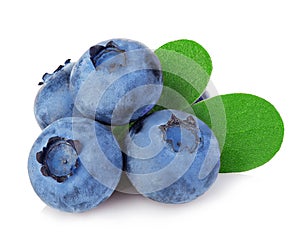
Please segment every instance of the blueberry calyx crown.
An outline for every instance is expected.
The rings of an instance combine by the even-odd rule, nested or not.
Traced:
[[[67,139],[56,136],[50,138],[45,148],[44,146],[41,152],[36,153],[36,159],[42,166],[40,170],[43,175],[47,177],[51,177],[58,182],[61,183],[67,180],[71,176],[72,176],[75,170],[79,165],[79,160],[78,155],[81,149],[81,145],[79,141],[75,140]]]
[[[163,139],[170,145],[174,152],[179,152],[184,150],[188,150],[188,152],[192,153],[195,151],[202,141],[201,131],[197,125],[196,120],[192,116],[188,116],[184,121],[180,119],[173,114],[172,113],[171,117],[167,123],[159,126],[159,127],[163,134]]]
[[[106,58],[107,57],[106,54],[111,54],[112,56],[110,57],[112,57],[120,53],[124,53],[126,51],[122,49],[113,41],[109,41],[105,46],[101,45],[97,45],[93,46],[89,49],[90,60],[91,60],[95,68],[101,64]]]
[[[67,65],[71,63],[71,59],[67,59],[64,64],[65,65],[59,65],[56,69],[52,74],[46,73],[42,76],[43,82],[39,82],[38,85],[43,85],[49,78],[50,77],[54,74],[60,71],[61,70]]]

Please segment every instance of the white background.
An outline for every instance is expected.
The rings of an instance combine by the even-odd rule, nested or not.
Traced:
[[[205,241],[299,241],[300,210],[299,187],[299,90],[300,42],[299,31],[300,15],[296,0],[272,1],[257,0],[245,1],[179,1],[175,2],[151,1],[55,1],[16,0],[18,1],[1,1],[0,6],[1,44],[0,49],[0,87],[1,123],[0,128],[1,140],[0,205],[1,213],[0,241],[15,241],[19,239],[30,241]],[[191,203],[183,205],[165,205],[154,202],[137,195],[114,194],[110,199],[96,209],[82,214],[68,214],[46,207],[36,195],[31,187],[27,173],[27,159],[31,146],[40,132],[33,114],[33,100],[39,88],[37,84],[45,72],[51,72],[68,58],[76,61],[85,50],[96,43],[114,37],[130,38],[141,41],[153,49],[169,41],[184,38],[195,40],[204,46],[211,55],[214,67],[212,79],[220,94],[239,92],[251,93],[262,97],[273,103],[281,114],[285,124],[285,138],[281,149],[269,163],[252,171],[238,174],[221,174],[210,190],[204,195]]]

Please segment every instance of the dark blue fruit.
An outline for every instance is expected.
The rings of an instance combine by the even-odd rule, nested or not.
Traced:
[[[60,65],[52,74],[45,73],[43,77],[43,82],[38,83],[42,86],[37,95],[34,104],[34,111],[36,119],[40,127],[43,129],[56,120],[66,117],[72,117],[74,110],[74,103],[73,98],[69,90],[69,84],[70,74],[74,64],[67,60],[64,66]]]
[[[220,153],[218,141],[207,125],[194,116],[180,111],[170,110],[164,110],[156,112],[141,120],[137,121],[131,129],[126,139],[125,146],[126,155],[125,160],[127,174],[134,187],[143,195],[158,202],[171,203],[185,203],[193,200],[208,190],[217,177],[220,165]]]
[[[96,206],[106,200],[114,191],[121,177],[122,165],[122,155],[119,147],[112,134],[108,128],[92,120],[84,118],[64,118],[56,121],[49,125],[42,133],[35,142],[30,153],[28,163],[28,171],[31,183],[36,193],[46,204],[57,209],[69,212],[80,212],[88,210]]]
[[[74,66],[71,76],[70,83],[70,88],[75,98],[75,107],[85,116],[107,124],[118,125],[122,125],[138,119],[147,113],[156,103],[160,97],[162,90],[162,74],[159,60],[151,50],[140,42],[126,39],[112,39],[100,43],[89,48]]]

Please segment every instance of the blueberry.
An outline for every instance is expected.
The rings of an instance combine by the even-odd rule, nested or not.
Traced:
[[[136,122],[131,129],[125,140],[125,169],[130,180],[138,192],[149,198],[159,202],[176,204],[188,202],[196,198],[208,190],[217,177],[220,165],[220,154],[219,145],[217,140],[213,133],[206,124],[194,116],[180,111],[170,110],[163,110],[154,113]]]
[[[121,125],[126,124],[143,116],[153,107],[160,97],[162,90],[162,74],[159,60],[151,50],[141,43],[136,41],[125,39],[112,39],[100,43],[89,48],[78,61],[75,65],[72,71],[70,81],[70,88],[75,98],[75,107],[85,116],[97,120],[103,123],[115,125]]]
[[[37,95],[34,104],[34,111],[36,119],[40,127],[43,129],[56,120],[60,118],[69,117],[73,116],[74,108],[74,103],[73,99],[69,90],[69,84],[70,74],[74,64],[67,60],[64,65],[60,65],[52,74],[45,73],[43,77],[43,82],[38,83],[42,86]]]
[[[31,183],[36,193],[46,204],[57,209],[69,212],[80,212],[88,210],[96,206],[107,199],[114,191],[120,179],[122,170],[122,153],[111,132],[107,127],[90,119],[75,117],[73,118],[69,117],[57,120],[44,129],[41,134],[35,142],[31,150],[28,161],[28,171]]]

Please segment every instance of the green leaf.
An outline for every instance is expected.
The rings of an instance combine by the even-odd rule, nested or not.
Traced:
[[[170,88],[186,99],[189,104],[191,104],[198,99],[204,91],[209,80],[212,70],[212,61],[207,51],[199,44],[191,40],[182,39],[174,41],[165,44],[156,50],[155,53],[158,57],[161,63],[164,81],[164,86]],[[162,95],[162,99],[168,100],[168,90],[164,89]]]
[[[193,105],[193,108],[197,117],[205,122],[211,127],[221,144],[222,151],[221,156],[221,165],[220,172],[224,173],[229,172],[241,172],[256,168],[268,162],[277,152],[280,148],[283,140],[284,132],[284,125],[279,113],[271,103],[259,97],[249,94],[236,93],[238,94],[230,94],[214,97]]]
[[[123,152],[125,149],[126,144],[125,143],[125,138],[129,132],[129,131],[131,127],[134,123],[135,122],[131,122],[131,123],[119,126],[110,126],[110,129],[118,143],[121,150]]]

